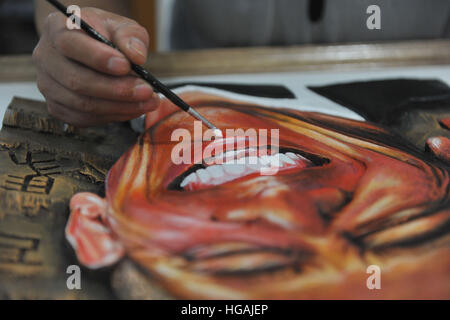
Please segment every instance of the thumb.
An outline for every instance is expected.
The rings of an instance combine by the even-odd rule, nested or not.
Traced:
[[[129,19],[107,19],[106,26],[112,42],[134,63],[140,65],[144,64],[147,59],[149,40],[149,35],[145,28],[134,21]]]

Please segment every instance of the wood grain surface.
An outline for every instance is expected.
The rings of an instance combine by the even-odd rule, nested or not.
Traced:
[[[77,263],[72,251],[64,237],[64,230],[68,215],[68,203],[73,194],[80,191],[90,191],[103,194],[105,174],[118,157],[135,141],[136,135],[126,124],[113,124],[103,127],[79,130],[66,126],[48,115],[45,103],[22,99],[14,99],[6,111],[0,138],[0,299],[79,299],[114,298],[113,293],[109,285],[109,272],[93,273],[87,270],[82,269],[82,290],[68,290],[66,284],[67,276],[66,271],[68,266]]]
[[[408,41],[392,43],[351,44],[337,45],[316,45],[285,47],[242,48],[198,50],[150,54],[146,67],[158,77],[164,77],[217,74],[227,74],[319,70],[349,70],[363,68],[375,69],[383,67],[450,64],[450,40],[428,40],[426,41]],[[6,56],[0,57],[0,82],[27,81],[36,81],[36,72],[29,55],[23,56]]]

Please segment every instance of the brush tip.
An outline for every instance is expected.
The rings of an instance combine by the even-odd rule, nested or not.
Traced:
[[[213,131],[214,135],[219,138],[222,138],[223,136],[223,134],[221,130],[217,128],[214,128]]]

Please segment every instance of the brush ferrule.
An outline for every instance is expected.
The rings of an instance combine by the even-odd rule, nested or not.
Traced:
[[[204,124],[209,128],[213,130],[217,130],[219,129],[210,122],[194,109],[191,106],[187,111],[189,114],[195,118],[200,121]]]

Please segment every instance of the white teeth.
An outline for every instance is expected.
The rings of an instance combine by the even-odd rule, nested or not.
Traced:
[[[309,162],[309,160],[298,154],[293,153],[291,152],[287,152],[286,155],[290,158],[294,160],[300,160],[298,159],[304,160]]]
[[[282,153],[278,154],[279,155],[279,159],[281,163],[282,163],[295,164],[295,163],[291,158],[284,154],[280,154]]]
[[[260,157],[259,160],[261,165],[264,166],[278,166],[278,168],[281,164],[280,157],[279,158],[280,154],[278,152],[277,154],[269,156],[270,155],[265,155]]]
[[[247,175],[260,171],[266,167],[290,167],[298,165],[300,167],[308,165],[303,162],[310,162],[309,160],[299,155],[292,152],[282,153],[271,155],[253,156],[257,153],[246,152],[245,150],[241,150],[237,151],[229,151],[216,157],[216,159],[222,159],[226,162],[222,164],[212,165],[202,169],[198,169],[197,171],[190,174],[184,179],[180,185],[181,189],[187,187],[189,190],[191,184],[199,183],[207,185],[219,185],[238,178]]]
[[[219,160],[219,159],[225,162],[237,161],[238,163],[245,164],[245,158],[251,156],[257,156],[258,152],[258,150],[254,148],[248,148],[250,149],[246,149],[227,151],[223,153],[217,155],[211,160]]]
[[[216,129],[213,130],[213,132],[215,136],[220,138],[223,137],[223,134],[221,130],[216,128]]]
[[[258,150],[254,148],[249,148],[246,154],[247,159],[248,158],[257,157],[258,155]]]
[[[290,158],[295,160],[296,158],[297,160],[297,155],[291,152],[287,152],[286,155],[286,156],[290,157]]]
[[[211,175],[212,178],[220,178],[224,176],[225,174],[223,169],[222,166],[218,165],[214,165],[206,168],[207,172]]]
[[[232,175],[238,175],[244,172],[246,167],[245,165],[239,164],[225,163],[223,166],[225,173]]]
[[[222,156],[224,160],[225,161],[232,160],[237,156],[238,152],[234,151],[229,151],[224,153],[223,152]]]
[[[260,156],[259,160],[260,162],[263,166],[268,165],[269,165],[272,157],[267,155],[262,155],[264,156]]]
[[[257,156],[253,156],[246,158],[247,160],[246,164],[251,166],[258,165],[259,159]]]
[[[240,150],[236,151],[228,151],[218,157],[224,158],[223,159],[223,161],[226,162],[236,161],[237,159],[244,158],[246,151],[244,150]]]
[[[182,182],[179,186],[183,188],[190,183],[196,182],[198,177],[194,171],[193,173],[189,174]]]
[[[202,183],[206,183],[211,179],[211,175],[207,172],[208,171],[204,169],[200,169],[196,171],[196,172],[199,178]]]

